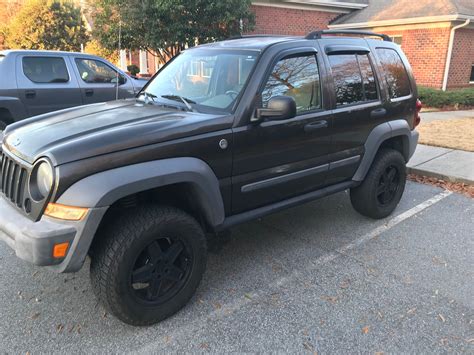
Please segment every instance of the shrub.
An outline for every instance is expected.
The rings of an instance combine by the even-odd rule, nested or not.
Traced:
[[[127,66],[127,70],[132,76],[136,76],[140,71],[139,67],[137,65],[133,64]]]
[[[462,89],[458,89],[446,91],[423,87],[418,87],[418,93],[419,97],[422,102],[424,107],[436,107],[434,108],[453,107],[457,108],[464,107],[474,107],[474,87]]]

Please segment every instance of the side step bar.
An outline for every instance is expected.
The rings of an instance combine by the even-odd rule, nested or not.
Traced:
[[[338,192],[343,191],[356,185],[359,183],[352,181],[348,181],[333,185],[295,197],[269,205],[235,215],[226,218],[223,223],[215,228],[216,231],[221,231],[236,225],[268,215],[282,210],[300,205],[332,194]]]

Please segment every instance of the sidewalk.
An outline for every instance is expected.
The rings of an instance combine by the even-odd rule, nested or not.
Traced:
[[[413,156],[407,165],[407,171],[414,174],[437,178],[453,182],[459,182],[474,185],[474,153],[465,151],[430,146],[419,144]]]
[[[441,111],[425,112],[421,112],[421,122],[427,123],[438,120],[454,119],[467,118],[473,118],[474,116],[474,110],[461,110],[457,111]]]

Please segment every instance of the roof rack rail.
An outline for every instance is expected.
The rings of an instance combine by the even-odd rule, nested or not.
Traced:
[[[272,34],[248,34],[241,35],[243,34],[238,34],[227,38],[227,40],[241,39],[248,38],[255,38],[272,37],[284,37],[284,35]]]
[[[305,36],[305,39],[321,39],[323,34],[324,35],[330,34],[328,35],[337,34],[351,34],[355,35],[372,36],[380,37],[385,41],[387,41],[392,42],[391,38],[387,35],[385,34],[381,34],[368,31],[348,30],[317,30],[319,31],[314,31]]]

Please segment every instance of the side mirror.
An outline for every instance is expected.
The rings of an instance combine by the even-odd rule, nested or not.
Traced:
[[[256,110],[256,118],[259,119],[280,120],[284,120],[292,118],[296,116],[296,103],[293,97],[287,96],[276,96],[271,98],[268,102],[267,108],[260,108]]]

